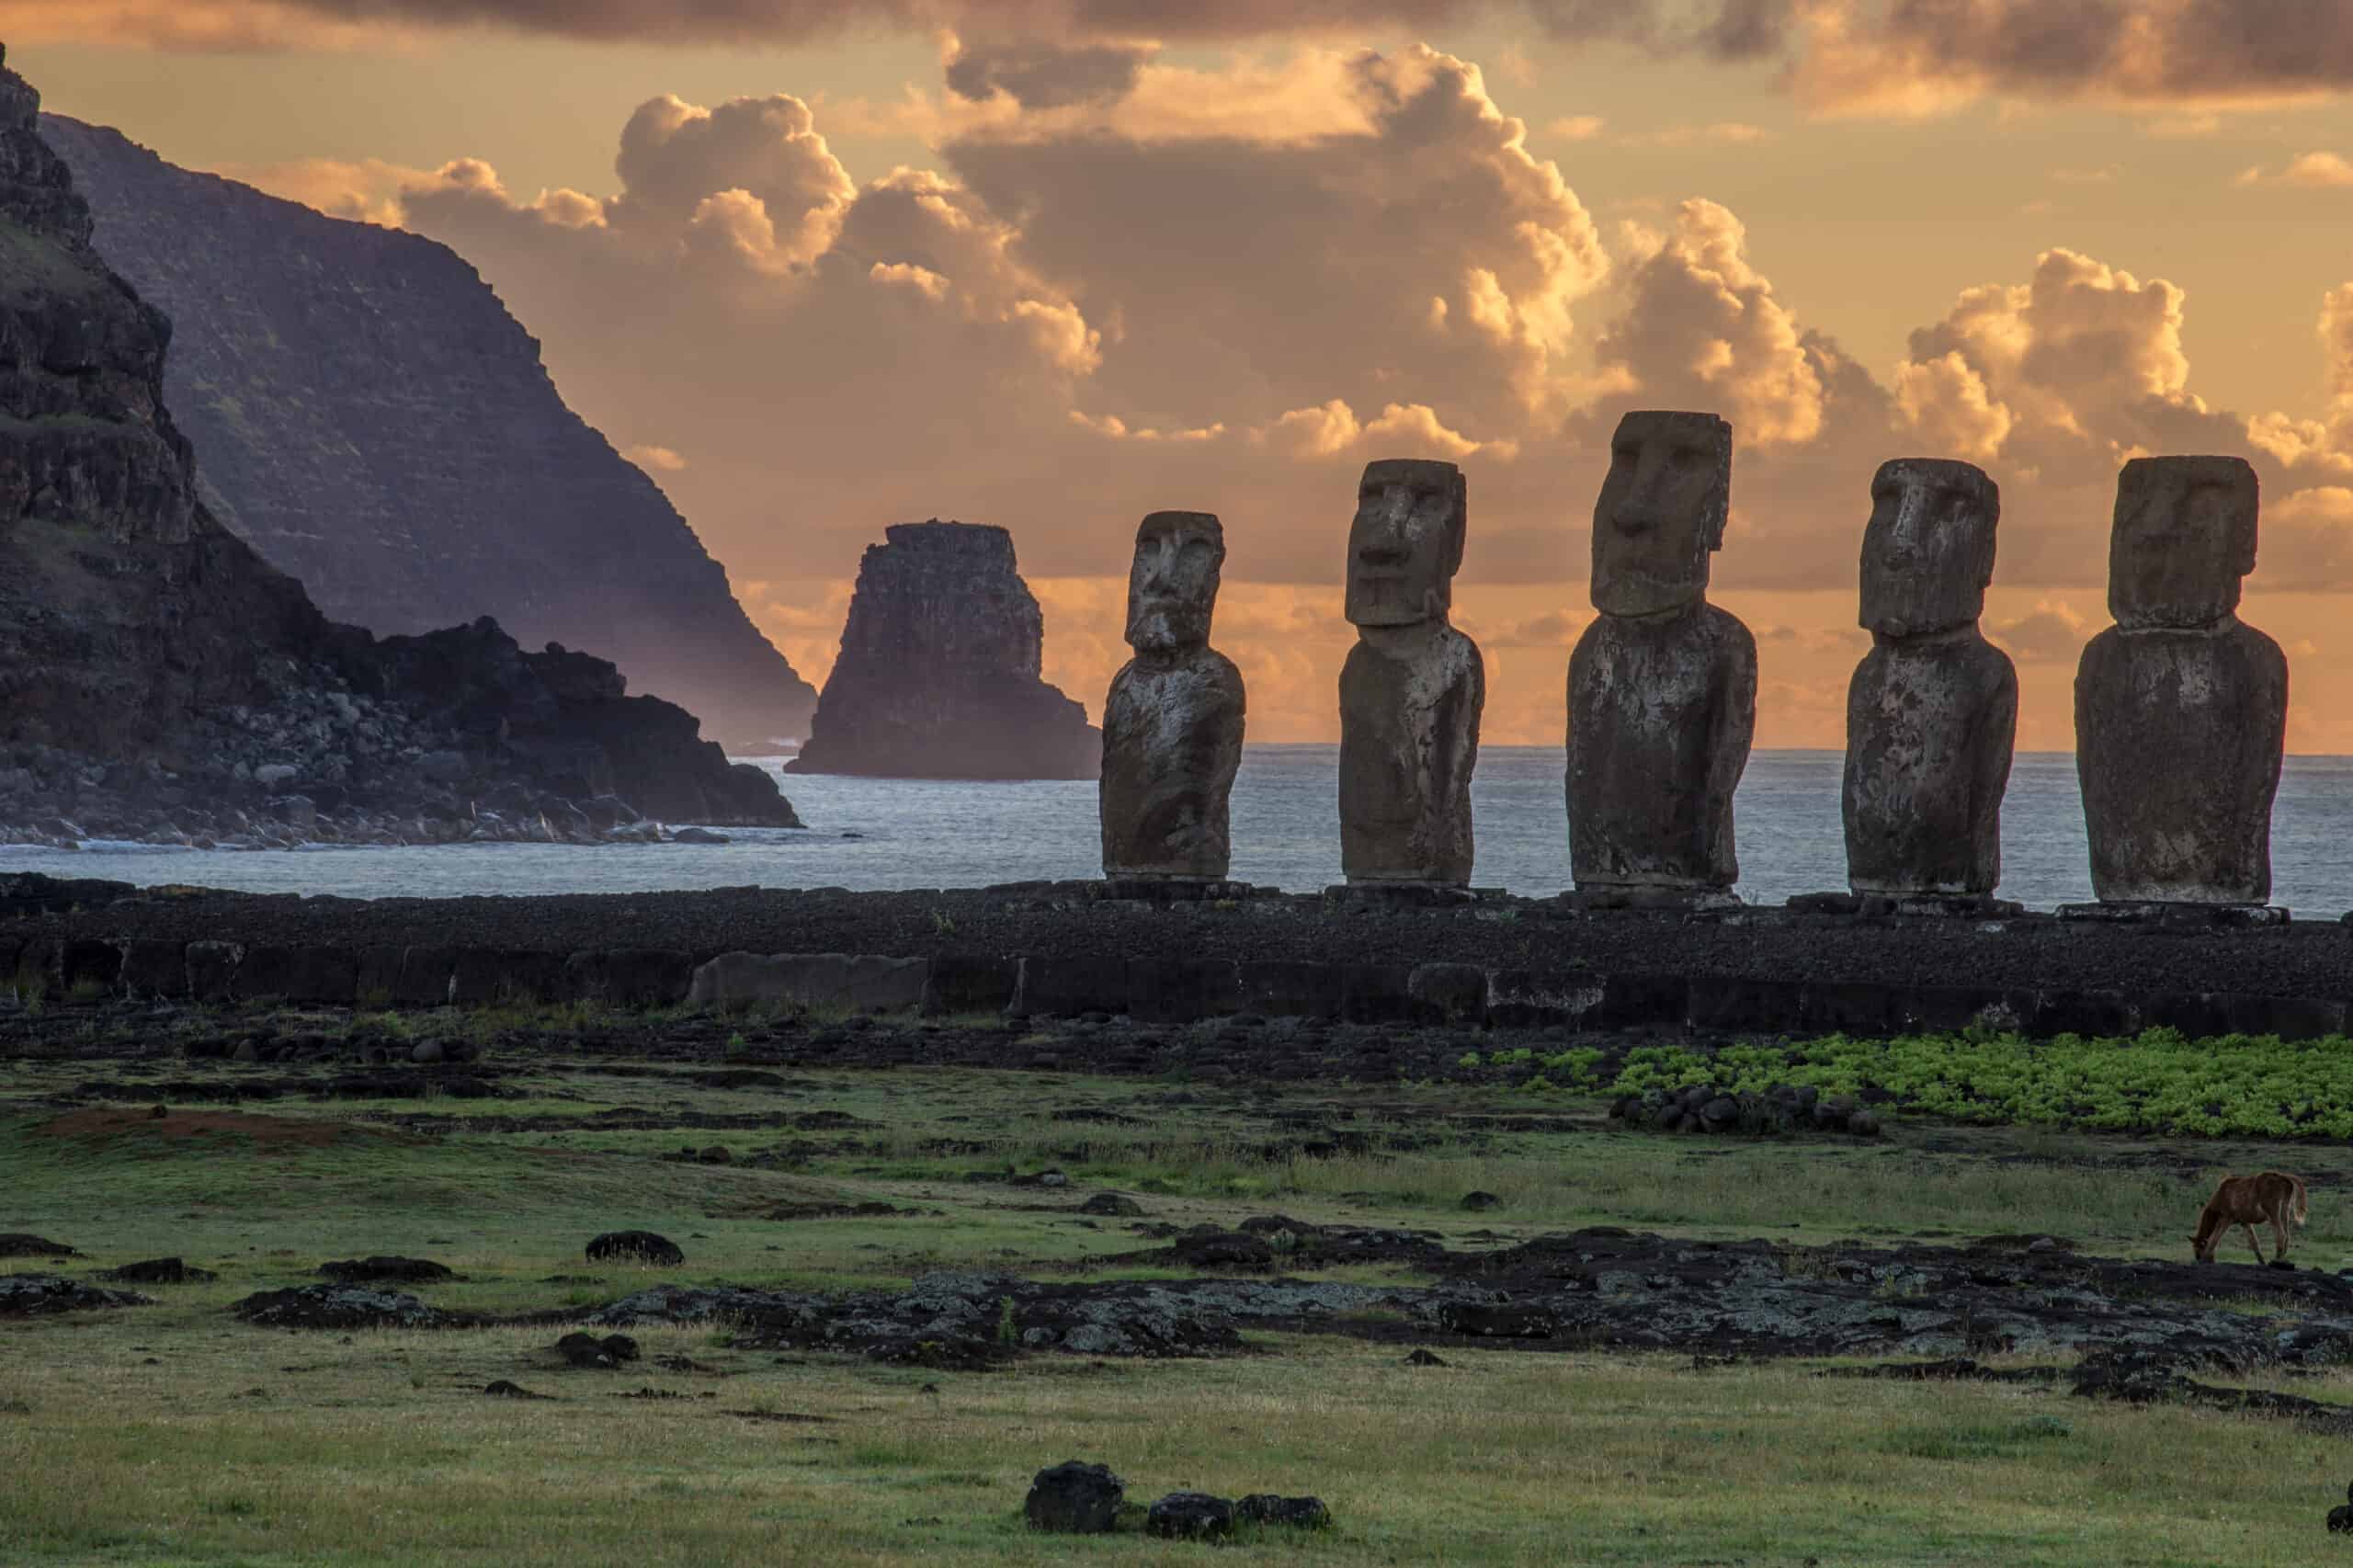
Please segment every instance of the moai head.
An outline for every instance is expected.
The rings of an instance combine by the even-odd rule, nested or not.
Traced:
[[[1455,465],[1442,460],[1392,459],[1369,462],[1360,482],[1358,504],[1350,529],[1345,608],[1347,620],[1360,627],[1392,627],[1445,619],[1450,607],[1451,581],[1463,558],[1467,522],[1465,477]]]
[[[1993,574],[1999,506],[1998,488],[1982,470],[1964,461],[1900,458],[1881,464],[1871,483],[1872,511],[1865,529],[1860,558],[1860,626],[1899,639],[1972,625],[1983,613],[1984,593]]]
[[[1169,653],[1207,644],[1225,551],[1220,519],[1213,514],[1165,511],[1147,515],[1139,527],[1130,580],[1126,640],[1138,653]]]
[[[1711,413],[1639,411],[1624,415],[1612,439],[1611,462],[1594,509],[1591,601],[1605,615],[1637,616],[1667,611],[1700,602],[1709,581],[1711,553],[1721,547],[1727,519],[1732,453],[1732,426]]]
[[[2241,580],[2256,564],[2258,489],[2256,474],[2246,461],[2229,456],[2139,458],[2126,463],[2120,475],[2110,546],[2109,603],[2115,622],[2125,630],[2209,626],[2235,609],[2241,598]]]

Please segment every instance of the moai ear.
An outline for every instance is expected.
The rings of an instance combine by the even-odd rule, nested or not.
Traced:
[[[1444,574],[1449,579],[1458,574],[1462,563],[1467,540],[1467,476],[1458,469],[1452,475],[1449,508],[1449,537]]]

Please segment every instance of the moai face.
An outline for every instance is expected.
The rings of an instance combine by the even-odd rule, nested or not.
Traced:
[[[1208,641],[1225,551],[1221,522],[1215,515],[1188,512],[1156,512],[1146,517],[1139,527],[1130,580],[1126,640],[1138,653],[1168,653],[1203,646]]]
[[[1594,510],[1591,602],[1606,615],[1646,616],[1690,606],[1703,599],[1710,574],[1710,554],[1721,547],[1727,518],[1732,450],[1731,426],[1712,414],[1638,410],[1623,416],[1613,437],[1610,465]]]
[[[1347,620],[1360,627],[1403,626],[1446,619],[1450,606],[1451,581],[1462,562],[1467,521],[1465,477],[1453,463],[1427,460],[1384,460],[1368,463],[1360,482],[1358,504],[1350,529],[1345,608]]]
[[[2240,601],[2241,579],[2255,566],[2258,499],[2257,477],[2249,464],[2234,457],[2200,456],[2135,459],[2125,465],[2120,475],[2110,548],[2109,600],[2111,616],[2124,630],[2207,627],[2234,610]]]
[[[1984,592],[1993,574],[1999,508],[1998,489],[1982,470],[1962,461],[1902,458],[1881,464],[1871,483],[1872,508],[1861,547],[1859,624],[1875,632],[1899,639],[1972,625],[1983,613]]]

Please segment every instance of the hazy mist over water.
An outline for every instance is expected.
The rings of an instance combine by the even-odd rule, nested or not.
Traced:
[[[749,885],[876,890],[974,886],[1023,880],[1090,878],[1100,873],[1096,785],[1085,781],[972,782],[793,776],[781,780],[808,830],[730,829],[727,846],[481,846],[265,852],[194,851],[115,844],[72,852],[0,847],[0,870],[360,897],[626,892]],[[1760,751],[1752,757],[1735,802],[1741,894],[1757,903],[1845,886],[1838,752]],[[1336,745],[1250,746],[1233,799],[1233,877],[1242,881],[1312,892],[1339,880]],[[1542,897],[1569,886],[1561,748],[1484,746],[1474,783],[1478,884]],[[2353,907],[2353,757],[2289,756],[2274,812],[2274,899],[2302,916],[2331,916]],[[2092,897],[2073,756],[2026,753],[2017,757],[2004,809],[2004,894],[2036,909]]]

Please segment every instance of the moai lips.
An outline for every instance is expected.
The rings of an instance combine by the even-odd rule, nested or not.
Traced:
[[[2075,684],[2077,753],[2095,892],[2101,903],[2258,905],[2268,899],[2270,812],[2281,768],[2288,697],[2287,662],[2277,642],[2236,618],[2242,576],[2255,565],[2258,494],[2256,475],[2245,461],[2226,456],[2134,459],[2120,472],[2110,550],[2109,604],[2118,623],[2093,639],[2083,653]]]
[[[1099,805],[1105,873],[1111,879],[1221,881],[1230,863],[1229,802],[1244,740],[1246,694],[1236,666],[1207,644],[1225,551],[1221,522],[1207,513],[1159,512],[1147,516],[1139,527],[1131,574],[1126,638],[1136,654],[1114,677],[1105,702]]]
[[[1452,578],[1461,563],[1467,523],[1465,480],[1456,465],[1433,460],[1383,460],[1366,466],[1349,536],[1346,609],[1359,636],[1342,670],[1339,797],[1344,871],[1349,882],[1467,886],[1474,860],[1470,782],[1476,763],[1479,722],[1483,704],[1483,667],[1477,647],[1447,622]]]
[[[1581,894],[1629,890],[1721,895],[1736,879],[1732,797],[1747,759],[1754,725],[1756,666],[1754,640],[1739,619],[1705,601],[1711,555],[1722,543],[1728,512],[1732,434],[1727,423],[1711,414],[1649,411],[1627,414],[1613,437],[1610,466],[1594,510],[1591,597],[1600,614],[1583,633],[1569,661],[1567,795],[1573,873]]]
[[[1993,892],[2000,877],[1999,812],[2012,762],[2018,704],[2017,674],[2009,657],[1984,639],[1977,625],[1994,565],[1999,491],[1981,470],[1961,461],[1904,458],[1882,464],[1874,478],[1860,562],[1860,622],[1875,639],[1850,682],[1842,805],[1850,888],[1859,894],[1982,898]]]

